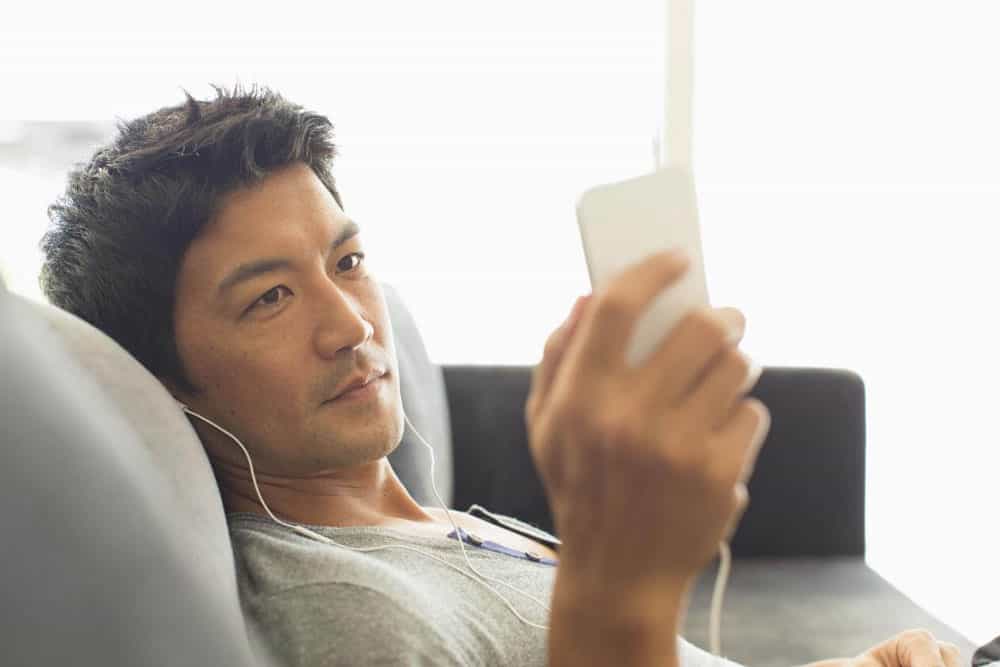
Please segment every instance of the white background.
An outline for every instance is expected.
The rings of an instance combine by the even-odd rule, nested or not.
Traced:
[[[709,290],[714,304],[739,306],[749,319],[744,349],[763,365],[848,368],[865,378],[868,400],[868,563],[928,610],[981,644],[1000,631],[998,587],[1000,443],[995,405],[1000,364],[995,294],[1000,283],[995,232],[1000,222],[1000,39],[1000,6],[993,2],[910,3],[851,0],[829,3],[765,0],[753,3],[699,2],[695,14],[694,160]],[[589,286],[573,213],[576,196],[589,185],[637,175],[651,168],[662,94],[662,3],[502,3],[386,2],[220,6],[177,3],[137,25],[132,4],[15,16],[0,37],[0,144],[22,142],[28,121],[94,121],[99,128],[182,100],[181,85],[200,98],[211,94],[207,83],[262,82],[335,121],[341,154],[336,173],[348,212],[362,224],[368,249],[383,279],[398,286],[417,319],[431,356],[440,363],[536,363],[547,335]],[[36,243],[46,224],[44,208],[59,193],[69,161],[34,153],[1,165],[0,266],[13,289],[38,299]]]

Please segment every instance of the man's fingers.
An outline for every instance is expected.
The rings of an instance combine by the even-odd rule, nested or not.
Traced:
[[[655,253],[641,261],[627,267],[595,296],[593,305],[581,323],[581,332],[585,337],[585,346],[580,355],[590,364],[621,363],[624,358],[625,348],[636,321],[656,297],[682,277],[690,266],[690,260],[685,253],[671,251]]]
[[[648,375],[640,380],[639,394],[655,396],[667,404],[674,404],[695,391],[710,375],[717,359],[726,351],[735,347],[741,339],[746,327],[746,319],[742,312],[735,308],[721,308],[701,307],[693,310],[686,315],[652,353],[645,365],[657,369],[657,373]],[[718,406],[719,400],[714,397],[707,399],[712,406]],[[714,429],[716,420],[705,419]]]
[[[947,667],[963,667],[961,651],[955,644],[944,642],[938,642],[939,650],[946,666]]]
[[[920,629],[904,632],[876,646],[860,656],[856,662],[860,665],[869,665],[872,661],[880,667],[962,667],[962,656],[958,647],[950,643],[937,641],[929,631]]]
[[[543,357],[539,364],[533,369],[532,376],[531,394],[528,406],[529,417],[536,407],[536,402],[547,396],[557,370],[564,355],[567,343],[572,337],[587,303],[591,297],[587,295],[578,298],[566,321],[555,330],[549,337],[544,348]]]
[[[716,431],[712,446],[715,453],[712,458],[719,467],[720,478],[746,483],[752,475],[760,450],[770,429],[771,416],[767,406],[757,399],[748,398],[741,401],[724,427]]]
[[[942,667],[945,663],[938,643],[931,633],[925,630],[916,630],[903,633],[896,645],[897,658],[899,667]]]
[[[728,347],[716,356],[708,370],[694,388],[686,405],[689,406],[691,418],[713,430],[721,428],[730,420],[737,405],[756,382],[761,372],[760,366],[736,347]]]

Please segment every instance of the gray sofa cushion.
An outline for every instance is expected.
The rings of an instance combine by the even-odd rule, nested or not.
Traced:
[[[415,428],[435,450],[435,479],[439,493],[448,507],[452,507],[454,479],[450,418],[442,369],[429,359],[415,322],[396,289],[387,284],[382,284],[389,309],[399,367],[399,380],[404,410]],[[430,482],[429,454],[411,429],[407,427],[400,445],[389,457],[389,461],[405,486],[419,504],[438,506]]]
[[[131,388],[156,396],[157,392],[128,364],[129,359],[109,341],[91,337],[82,323],[61,320],[51,309],[38,309],[0,289],[0,373],[5,387],[0,397],[0,519],[5,530],[0,549],[0,641],[3,665],[254,665],[253,650],[237,603],[221,508],[205,494],[203,471],[196,460],[187,491],[199,500],[194,503],[174,485],[182,484],[179,466],[161,466],[160,451],[151,450],[146,440],[154,428],[133,429],[133,421],[157,422],[169,405],[158,401],[131,401],[134,409],[148,408],[151,412],[127,416],[117,407],[115,393]],[[110,388],[76,362],[80,349],[68,351],[59,333],[73,330],[89,343],[92,363],[115,365],[122,374],[121,384]],[[178,461],[191,457],[197,442],[177,414],[158,427],[165,439],[178,435]]]
[[[51,345],[56,346],[85,372],[90,381],[99,386],[113,408],[92,411],[94,420],[121,419],[128,430],[136,436],[128,446],[140,445],[141,452],[157,475],[157,480],[137,480],[163,485],[169,494],[168,509],[182,527],[190,563],[207,586],[222,598],[237,601],[235,569],[222,502],[209,461],[192,426],[164,386],[117,343],[90,324],[63,310],[48,304],[33,302],[11,293],[7,306],[8,311],[16,319],[35,322],[46,331]]]
[[[756,558],[735,560],[724,602],[722,618],[722,649],[727,658],[754,667],[789,667],[831,658],[852,657],[908,629],[926,628],[939,640],[957,644],[963,652],[962,664],[968,664],[974,648],[971,641],[926,612],[866,565],[862,557]],[[715,583],[716,567],[709,567],[701,574],[695,588],[686,620],[684,636],[697,645],[707,649],[711,596]]]

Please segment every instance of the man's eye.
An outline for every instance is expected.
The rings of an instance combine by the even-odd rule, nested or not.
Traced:
[[[282,289],[286,292],[290,293],[289,289],[282,285],[278,285],[263,294],[251,305],[249,311],[259,306],[273,306],[279,303]]]
[[[360,252],[354,252],[356,253],[351,253],[338,263],[338,268],[344,271],[350,271],[360,266],[362,262],[365,258],[365,254]],[[355,257],[358,259],[358,263],[353,266],[344,266],[344,260],[348,260],[353,257]]]

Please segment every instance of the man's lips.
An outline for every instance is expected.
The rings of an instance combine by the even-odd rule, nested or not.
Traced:
[[[337,391],[333,397],[324,402],[331,402],[337,400],[346,399],[367,394],[371,394],[377,387],[379,381],[386,375],[386,371],[377,369],[364,375],[356,376],[350,380],[342,387]]]

